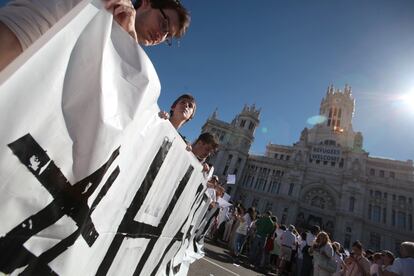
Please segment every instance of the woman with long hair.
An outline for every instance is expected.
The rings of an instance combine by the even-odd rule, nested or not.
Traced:
[[[314,263],[313,276],[331,276],[336,270],[336,263],[333,258],[334,258],[334,252],[332,247],[331,242],[327,233],[323,231],[320,231],[317,236],[314,244],[310,249],[312,253],[314,258],[313,257]]]

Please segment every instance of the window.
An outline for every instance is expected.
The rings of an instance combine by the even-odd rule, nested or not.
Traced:
[[[373,176],[375,175],[375,169],[371,168],[370,171],[370,175]]]
[[[373,190],[370,190],[370,195],[372,198],[373,194]]]
[[[398,200],[400,204],[405,204],[406,202],[406,198],[404,196],[400,196],[399,195]]]
[[[387,199],[387,192],[385,192],[384,195],[384,199]]]
[[[381,207],[377,206],[374,206],[373,211],[373,221],[379,223],[381,222]]]
[[[286,157],[286,161],[289,161],[290,160],[290,156],[288,154]]]
[[[344,243],[344,248],[350,248],[351,244],[351,240],[352,236],[350,234],[346,234],[345,236]]]
[[[323,161],[323,165],[327,165],[328,163],[328,161]]]
[[[254,127],[254,123],[252,122],[250,122],[249,126],[249,130],[252,130]]]
[[[267,183],[267,181],[264,181],[264,184],[262,188],[262,191],[265,191]]]
[[[256,179],[256,183],[255,184],[254,189],[257,189],[259,184],[260,179],[258,179],[260,178]]]
[[[372,216],[372,206],[373,205],[369,204],[368,209],[368,219],[371,220]]]
[[[265,208],[265,211],[271,211],[273,207],[273,204],[272,203],[268,201]]]
[[[293,191],[294,185],[294,183],[291,183],[289,187],[288,195],[291,196]]]
[[[379,251],[381,246],[381,238],[379,234],[371,232],[370,235],[370,248],[374,249],[375,251]]]
[[[279,194],[281,185],[283,184],[279,182],[277,186],[277,190],[276,193]]]
[[[342,111],[341,113],[341,111],[343,110],[339,109],[338,114],[338,118],[342,117],[341,116]]]
[[[409,204],[412,204],[412,199],[411,196],[408,200]]]
[[[284,158],[284,154],[281,154],[280,157],[281,160],[285,159]]]
[[[279,158],[278,157],[278,153],[275,153],[274,156],[275,159]]]
[[[344,164],[344,160],[342,157],[339,164],[340,169],[341,168],[343,168]]]
[[[222,174],[225,175],[226,175],[229,167],[227,164],[224,169]]]
[[[405,229],[406,227],[406,214],[403,212],[399,211],[397,217],[397,227]]]
[[[331,123],[331,119],[328,119],[327,124],[327,126],[330,126]]]
[[[382,193],[379,191],[375,191],[375,198],[379,198],[380,199],[382,197]]]
[[[336,163],[337,162],[331,162],[331,166],[334,167],[335,167]]]
[[[384,170],[380,170],[379,172],[379,176],[382,177],[384,177]]]
[[[394,179],[395,177],[395,172],[390,172],[389,175],[389,177]]]
[[[392,197],[392,198],[395,202],[396,199],[396,196],[397,195],[393,194]]]
[[[383,208],[383,223],[386,224],[386,214],[387,216],[386,208]]]
[[[392,226],[395,226],[396,224],[396,211],[394,210],[392,210]]]
[[[241,120],[240,127],[244,128],[243,127],[245,126],[246,122],[245,120]]]
[[[355,203],[355,199],[354,197],[350,197],[349,200],[349,210],[350,212],[354,212]]]
[[[409,214],[408,216],[408,220],[409,230],[412,231],[413,229],[413,225],[412,214]]]
[[[226,164],[230,164],[231,160],[232,160],[233,156],[234,155],[230,154],[229,153],[228,158],[226,162]]]
[[[258,205],[259,199],[255,198],[254,198],[252,202],[252,207],[257,207]]]

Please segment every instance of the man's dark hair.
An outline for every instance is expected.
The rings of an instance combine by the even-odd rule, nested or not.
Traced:
[[[282,224],[280,227],[281,230],[286,231],[287,228],[286,225]]]
[[[362,243],[358,240],[356,241],[352,244],[352,247],[355,247],[359,249],[360,250],[364,249],[363,248]]]
[[[320,227],[317,225],[313,225],[310,230],[310,231],[313,235],[317,235],[320,231]]]
[[[173,116],[173,112],[172,108],[173,108],[177,105],[179,101],[183,99],[187,99],[191,101],[193,104],[194,105],[193,112],[189,119],[188,120],[194,119],[192,118],[194,117],[196,110],[196,102],[194,97],[190,94],[183,94],[176,99],[171,106],[170,113],[171,118]]]
[[[175,37],[181,37],[184,35],[190,24],[190,17],[189,13],[179,0],[149,0],[151,4],[151,7],[155,9],[169,9],[174,10],[177,12],[179,21],[179,29],[176,31],[178,32],[172,35]],[[141,6],[142,2],[142,0],[136,0],[134,4],[134,8],[137,9]],[[134,2],[133,0],[131,1]]]
[[[218,148],[219,144],[219,142],[216,136],[208,132],[205,132],[200,135],[195,142],[196,143],[200,141],[207,144],[212,145],[214,150],[215,150]]]

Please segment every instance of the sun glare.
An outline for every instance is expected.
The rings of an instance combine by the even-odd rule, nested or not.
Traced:
[[[414,109],[414,92],[410,92],[412,93],[407,93],[402,95],[401,98],[400,98],[403,103],[409,107]]]

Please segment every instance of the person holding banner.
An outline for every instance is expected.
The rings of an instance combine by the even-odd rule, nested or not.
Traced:
[[[217,137],[210,133],[206,132],[201,134],[193,144],[192,147],[192,152],[196,157],[203,165],[203,171],[206,171],[205,172],[210,170],[210,166],[206,163],[206,159],[212,154],[215,153],[218,148],[219,144]]]
[[[178,130],[181,127],[187,122],[194,118],[195,113],[196,109],[196,103],[195,99],[192,95],[188,94],[183,94],[176,99],[173,103],[170,108],[170,112],[162,111],[159,112],[159,117],[170,121],[174,128]]]
[[[4,7],[0,9],[0,72],[19,55],[31,45],[51,27],[80,2],[82,0],[12,0]],[[131,35],[134,40],[143,45],[147,46],[151,46],[159,44],[165,41],[170,45],[173,37],[182,37],[189,25],[190,17],[187,11],[178,0],[139,0],[133,5],[130,0],[105,0],[105,7],[113,13],[114,19],[121,27]]]

